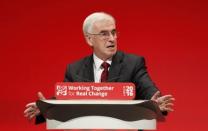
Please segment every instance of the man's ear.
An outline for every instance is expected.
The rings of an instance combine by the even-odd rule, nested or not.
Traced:
[[[92,41],[92,37],[86,34],[85,37],[85,39],[88,45],[92,47],[93,45],[91,41]]]

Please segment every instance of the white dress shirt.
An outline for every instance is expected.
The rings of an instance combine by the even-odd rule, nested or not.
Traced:
[[[101,65],[104,61],[97,57],[94,53],[93,56],[94,64],[93,62],[94,76],[94,81],[97,83],[101,82],[101,75],[104,69],[103,68]],[[104,62],[106,62],[111,65],[112,61],[112,58],[111,58],[106,61]],[[110,66],[108,69],[109,71]]]

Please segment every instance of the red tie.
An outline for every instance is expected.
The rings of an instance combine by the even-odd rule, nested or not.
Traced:
[[[111,65],[106,62],[103,62],[101,66],[104,68],[104,69],[101,75],[101,82],[106,82],[108,77],[108,67]]]

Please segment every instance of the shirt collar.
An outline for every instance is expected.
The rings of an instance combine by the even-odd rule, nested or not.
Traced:
[[[93,53],[94,66],[95,64],[95,69],[100,69],[101,65],[104,61],[99,58],[94,54]],[[112,58],[109,59],[105,61],[107,62],[107,63],[111,65],[112,61]]]

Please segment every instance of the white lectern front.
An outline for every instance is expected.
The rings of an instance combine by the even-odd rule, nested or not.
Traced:
[[[44,114],[47,120],[47,129],[149,129],[153,130],[156,129],[156,121],[164,121],[164,118],[157,104],[153,101],[129,100],[38,100],[37,105],[40,110],[42,114]]]

